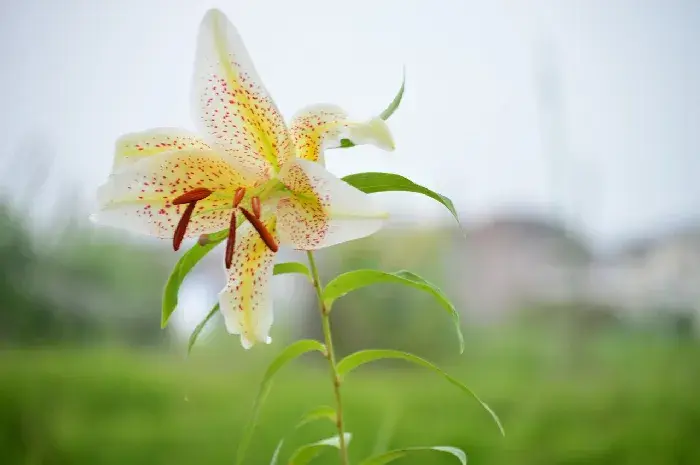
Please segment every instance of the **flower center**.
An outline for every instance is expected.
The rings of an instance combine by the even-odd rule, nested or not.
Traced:
[[[225,265],[227,269],[230,269],[235,248],[236,230],[236,218],[238,209],[256,230],[263,241],[270,250],[274,252],[278,252],[278,246],[272,235],[261,220],[261,204],[259,196],[252,196],[251,203],[252,213],[247,209],[239,205],[245,195],[245,188],[238,188],[234,197],[225,255]]]
[[[225,254],[225,265],[227,269],[231,268],[233,255],[235,249],[236,231],[237,227],[236,218],[239,211],[252,225],[268,248],[274,252],[278,252],[278,245],[273,236],[261,220],[261,196],[265,198],[269,197],[283,185],[275,180],[265,184],[251,199],[251,208],[252,212],[240,205],[245,196],[246,188],[237,188],[234,196]],[[177,205],[188,204],[181,217],[175,230],[173,238],[173,247],[175,251],[179,250],[183,239],[186,234],[186,230],[196,206],[197,202],[208,197],[214,192],[209,189],[203,188],[196,188],[173,199],[172,204]]]

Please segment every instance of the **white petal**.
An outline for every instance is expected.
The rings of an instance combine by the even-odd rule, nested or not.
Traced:
[[[323,162],[323,151],[327,149],[341,147],[341,139],[348,139],[356,145],[370,144],[389,151],[394,149],[394,141],[389,129],[385,122],[379,118],[374,118],[364,123],[350,121],[345,111],[336,105],[326,104],[317,104],[305,108],[298,112],[292,119],[290,129],[297,156],[307,160]]]
[[[144,131],[125,134],[117,139],[115,146],[115,151],[113,167],[113,171],[117,171],[144,158],[163,153],[182,151],[186,152],[199,151],[208,151],[212,148],[203,140],[188,130],[177,128],[155,128]]]
[[[292,196],[280,200],[278,204],[278,228],[281,242],[305,250],[317,249],[368,236],[380,229],[388,215],[376,205],[369,196],[334,176],[319,164],[307,160],[297,159],[284,170],[280,177],[281,181],[293,192]]]
[[[210,10],[202,21],[199,32],[192,92],[194,119],[208,140],[222,147],[238,164],[242,164],[265,178],[294,155],[290,137],[283,118],[264,86],[236,29],[219,10]]]
[[[228,227],[232,200],[237,187],[247,187],[245,179],[222,158],[212,151],[181,150],[156,154],[131,163],[111,175],[98,191],[99,212],[93,216],[93,220],[101,224],[164,238],[171,238],[186,205],[172,205],[171,200],[196,188],[204,187],[214,192],[211,196],[198,202],[188,227],[186,237],[195,237],[200,234],[213,232]]]
[[[224,317],[227,330],[232,334],[241,334],[241,345],[247,349],[259,342],[270,343],[269,331],[273,322],[272,296],[270,287],[275,255],[265,244],[249,222],[238,228],[236,244],[231,268],[228,272],[228,283],[219,295],[220,310]],[[269,212],[263,216],[263,222],[271,233],[275,235],[275,216]]]
[[[395,144],[388,126],[385,121],[378,117],[375,117],[364,123],[349,123],[348,128],[348,133],[347,138],[356,145],[361,145],[370,144],[387,151],[393,151],[395,148]]]

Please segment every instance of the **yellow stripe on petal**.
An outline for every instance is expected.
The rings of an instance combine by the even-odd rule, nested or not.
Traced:
[[[228,283],[219,295],[220,308],[225,320],[227,331],[232,334],[240,334],[242,346],[247,349],[259,342],[270,343],[269,331],[273,321],[271,285],[275,253],[270,250],[249,222],[239,228],[231,267],[228,273]],[[276,238],[276,221],[272,212],[267,212],[263,217],[263,222],[268,230]]]
[[[126,134],[122,136],[116,141],[113,170],[119,170],[130,164],[143,158],[167,152],[188,151],[211,151],[210,146],[204,141],[193,133],[184,129],[174,128],[155,128],[145,131]]]
[[[203,19],[199,34],[193,88],[195,119],[212,141],[225,149],[237,162],[256,167],[260,177],[269,178],[271,169],[277,170],[294,154],[286,125],[278,109],[266,90],[236,29],[219,10],[210,10]]]
[[[205,188],[214,192],[208,197],[198,202],[185,237],[195,237],[200,234],[213,232],[228,227],[233,197],[237,188],[249,186],[244,176],[234,170],[222,157],[211,151],[184,151],[166,152],[139,159],[111,175],[106,183],[98,189],[99,212],[93,217],[96,222],[103,224],[163,238],[171,238],[186,205],[172,205],[172,200],[197,188]]]
[[[313,250],[368,236],[380,229],[388,215],[375,205],[369,196],[334,176],[319,164],[306,160],[298,159],[281,174],[281,180],[293,194],[280,200],[277,207],[278,229],[281,243],[303,250]]]
[[[374,118],[364,123],[349,121],[346,112],[338,106],[329,104],[316,104],[308,107],[298,112],[292,119],[290,129],[296,152],[298,158],[324,163],[323,154],[324,150],[340,147],[341,139],[348,139],[356,145],[370,144],[389,151],[394,149],[394,141],[387,125],[381,118]]]
[[[296,151],[297,157],[316,162],[319,161],[323,162],[323,149],[338,147],[341,139],[346,129],[345,123],[348,115],[338,106],[326,104],[320,104],[303,109],[293,117],[290,126],[290,130]]]

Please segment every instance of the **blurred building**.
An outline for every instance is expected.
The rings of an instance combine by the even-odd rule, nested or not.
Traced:
[[[635,312],[662,310],[694,310],[697,314],[700,300],[700,229],[689,229],[682,231],[673,232],[626,247],[617,254],[600,260],[591,276],[590,291],[594,298],[608,301],[622,308]]]
[[[486,222],[471,226],[466,238],[455,237],[451,246],[456,252],[448,258],[447,284],[467,313],[482,320],[498,319],[506,314],[530,305],[570,302],[581,302],[609,306],[631,316],[663,312],[698,314],[700,298],[700,228],[670,233],[645,241],[624,247],[612,254],[600,255],[591,251],[584,239],[561,226],[542,218],[532,217],[505,216],[493,218]]]

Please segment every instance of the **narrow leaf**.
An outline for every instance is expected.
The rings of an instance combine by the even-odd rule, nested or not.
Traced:
[[[309,423],[319,420],[326,419],[335,425],[337,418],[335,410],[331,407],[327,406],[321,406],[312,409],[305,413],[295,428],[299,428]]]
[[[352,271],[339,275],[327,284],[323,292],[323,298],[327,307],[331,308],[334,301],[352,291],[371,285],[379,283],[396,283],[416,288],[432,295],[438,302],[451,316],[459,341],[460,353],[464,351],[464,342],[460,324],[460,317],[454,306],[443,292],[436,286],[411,272],[403,270],[392,273],[368,269]]]
[[[300,447],[292,455],[287,465],[306,465],[328,448],[340,449],[340,440],[339,436],[333,436],[333,437]],[[344,433],[346,447],[348,445],[352,437],[351,433]]]
[[[191,334],[189,339],[188,346],[188,356],[200,334],[210,320],[219,310],[219,304],[217,303],[209,312],[205,317],[195,328]]]
[[[277,465],[278,461],[278,458],[285,440],[283,439],[281,440],[280,440],[277,446],[274,451],[273,455],[271,459],[270,465]]]
[[[411,192],[425,195],[439,202],[448,209],[455,219],[459,222],[458,215],[453,203],[449,198],[413,182],[407,178],[396,174],[376,172],[366,172],[348,175],[342,179],[349,184],[366,193],[389,192]]]
[[[307,424],[315,421],[327,419],[335,425],[336,421],[336,412],[332,407],[326,406],[321,406],[312,409],[305,413],[295,427],[296,430]],[[283,443],[284,441],[284,437],[279,443],[275,451],[271,465],[276,465],[277,459]]]
[[[429,451],[446,453],[451,455],[458,459],[462,465],[467,465],[467,455],[460,449],[447,446],[435,446],[431,447],[413,447],[394,450],[369,458],[360,463],[360,465],[384,465],[394,461],[399,458],[403,457],[409,453],[414,452],[418,452]]]
[[[392,101],[387,107],[380,115],[380,118],[384,120],[388,120],[393,114],[399,106],[402,100],[404,94],[405,88],[405,83],[406,73],[404,68],[402,83],[400,88],[396,95]]]
[[[273,274],[276,275],[295,273],[298,273],[304,275],[311,281],[311,276],[310,272],[308,268],[305,264],[297,262],[286,262],[274,265]]]
[[[316,351],[325,353],[326,349],[323,344],[315,340],[299,340],[289,345],[272,361],[264,375],[256,399],[255,399],[251,418],[243,433],[243,436],[239,444],[236,463],[239,465],[243,463],[243,460],[254,431],[260,410],[265,400],[271,389],[274,376],[284,366],[291,361],[306,353]]]
[[[169,277],[163,292],[161,319],[161,327],[165,328],[170,317],[176,308],[178,303],[178,295],[180,287],[187,275],[200,260],[222,241],[226,238],[227,230],[209,235],[209,242],[203,246],[197,243],[189,250],[180,257]]]
[[[353,353],[347,356],[340,361],[337,366],[338,376],[343,377],[356,368],[367,363],[383,359],[401,359],[431,370],[439,374],[450,383],[471,396],[487,411],[495,422],[503,436],[505,436],[505,432],[499,419],[495,412],[470,389],[465,385],[430,362],[415,355],[405,352],[394,350],[364,350]]]
[[[389,119],[400,105],[405,89],[405,76],[406,78],[405,67],[404,69],[402,83],[399,90],[394,98],[390,104],[384,109],[380,115],[380,118],[386,121]],[[348,148],[353,147],[357,145],[348,139],[341,139],[340,144],[340,148]]]

